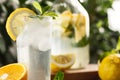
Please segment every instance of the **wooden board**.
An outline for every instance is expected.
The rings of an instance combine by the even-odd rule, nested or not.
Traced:
[[[98,71],[98,65],[96,64],[88,64],[90,65],[86,66],[86,68],[82,69],[73,69],[75,70],[71,69],[69,70],[65,70],[64,75],[64,80],[99,80]],[[51,78],[51,80],[53,80],[53,79],[55,75],[56,74],[52,73]]]

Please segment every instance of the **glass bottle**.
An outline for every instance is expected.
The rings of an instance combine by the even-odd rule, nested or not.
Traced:
[[[51,39],[52,45],[51,50],[51,54],[52,56],[56,56],[70,54],[74,57],[74,62],[70,69],[74,69],[83,68],[89,63],[89,16],[87,12],[83,6],[82,6],[78,0],[56,0],[54,4],[53,5],[52,11],[56,12],[58,15],[59,16],[55,19],[55,23],[53,27],[52,25]]]

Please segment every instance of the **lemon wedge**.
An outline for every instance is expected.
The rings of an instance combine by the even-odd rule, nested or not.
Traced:
[[[86,28],[85,25],[86,27],[85,22],[85,16],[81,14],[73,14],[72,24],[74,24],[75,37],[75,41],[78,42],[84,37],[86,33],[84,32],[86,32]]]
[[[11,39],[15,41],[17,37],[20,33],[21,32],[23,31],[24,27],[24,25],[31,21],[33,19],[29,17],[32,16],[37,15],[34,13],[35,12],[27,8],[19,8],[15,10],[9,15],[9,16],[6,23],[6,28],[7,32]]]
[[[51,61],[51,70],[52,72],[56,72],[62,70],[68,69],[74,64],[75,58],[73,54],[66,54],[64,55],[59,55],[53,56],[52,54]]]

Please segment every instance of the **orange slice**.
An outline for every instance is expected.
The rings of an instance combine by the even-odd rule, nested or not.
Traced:
[[[36,15],[33,11],[27,8],[19,8],[17,9],[10,14],[7,20],[6,24],[6,28],[7,32],[11,39],[15,41],[17,37],[20,33],[21,32],[23,31],[24,27],[24,25],[31,21],[33,19],[29,17],[32,16]]]
[[[9,64],[0,68],[0,80],[27,80],[27,74],[26,69],[24,65],[19,63],[11,63],[13,64]]]

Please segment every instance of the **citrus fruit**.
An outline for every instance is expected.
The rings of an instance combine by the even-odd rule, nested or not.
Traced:
[[[73,54],[66,54],[64,55],[59,55],[53,56],[52,54],[51,61],[51,70],[52,72],[56,72],[62,70],[69,69],[74,63],[75,59]]]
[[[15,41],[17,37],[20,33],[21,32],[23,31],[24,27],[25,24],[32,20],[33,19],[29,17],[32,16],[36,15],[33,11],[27,8],[19,8],[15,10],[9,15],[9,16],[6,23],[6,28],[7,32],[11,39]]]
[[[102,60],[102,61],[99,66],[98,72],[101,79],[102,80],[120,80],[120,54],[112,54],[107,56]]]
[[[86,28],[85,25],[86,27],[85,23],[86,21],[85,20],[85,16],[81,14],[75,14],[74,12],[72,20],[72,24],[74,25],[75,37],[75,41],[78,42],[85,36],[85,35],[86,30],[85,32]]]
[[[0,80],[27,80],[27,74],[26,69],[24,65],[19,63],[12,63],[7,65],[6,65],[0,68]]]
[[[68,10],[66,11],[65,11],[60,15],[60,19],[62,23],[61,24],[62,27],[66,29],[67,29],[72,19],[72,13]]]

